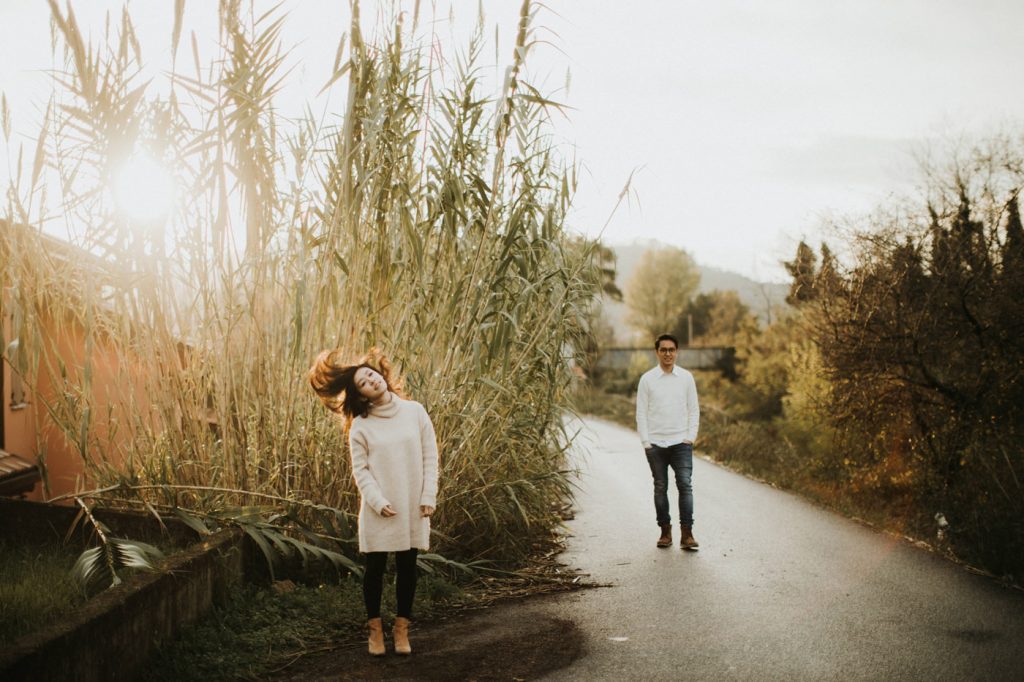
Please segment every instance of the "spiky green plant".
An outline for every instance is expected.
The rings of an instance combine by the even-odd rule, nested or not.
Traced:
[[[109,529],[100,521],[95,518],[87,504],[80,499],[78,501],[83,513],[97,533],[100,542],[98,546],[87,549],[80,554],[72,569],[72,575],[86,592],[102,586],[116,586],[123,582],[118,569],[130,569],[153,570],[155,561],[163,558],[163,553],[157,548],[146,543],[112,536]]]
[[[19,363],[52,421],[81,454],[90,482],[146,508],[215,510],[272,498],[288,520],[319,534],[352,540],[356,496],[341,428],[314,398],[303,377],[313,355],[325,346],[358,353],[379,345],[398,364],[408,393],[427,407],[435,422],[442,456],[440,505],[435,520],[438,551],[462,560],[518,561],[550,534],[568,494],[561,420],[586,310],[600,285],[589,244],[566,233],[565,220],[576,179],[546,132],[552,102],[523,80],[536,8],[524,1],[511,62],[498,97],[481,92],[482,27],[443,75],[399,19],[390,35],[366,38],[354,4],[346,58],[338,60],[330,83],[347,86],[347,103],[329,122],[283,120],[272,105],[288,63],[279,36],[284,15],[247,13],[238,1],[220,3],[222,54],[202,64],[194,47],[194,73],[171,72],[168,95],[156,97],[138,77],[139,49],[127,10],[109,49],[87,45],[71,9],[51,11],[69,62],[41,132],[33,174],[9,193],[8,226],[0,243],[6,312],[15,311]],[[180,200],[170,216],[143,227],[118,212],[108,187],[124,157],[143,149],[174,169]],[[60,187],[62,214],[75,243],[96,257],[58,256],[35,231],[13,229],[14,223],[42,224],[42,188]],[[92,381],[96,362],[110,350],[118,357],[108,408]],[[82,329],[85,359],[74,367],[56,361],[61,334]],[[177,3],[173,49],[182,33],[182,3]]]

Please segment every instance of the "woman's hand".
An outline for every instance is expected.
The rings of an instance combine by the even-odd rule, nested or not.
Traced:
[[[421,516],[425,518],[430,518],[436,509],[432,506],[426,505],[421,505],[420,509],[421,511]]]
[[[397,515],[397,511],[389,504],[383,507],[380,512],[381,516],[386,518],[393,517]]]

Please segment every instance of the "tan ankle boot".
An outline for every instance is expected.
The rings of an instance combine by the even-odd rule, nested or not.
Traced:
[[[369,631],[368,646],[368,651],[370,655],[376,656],[380,656],[384,655],[386,651],[383,636],[382,621],[380,617],[369,619],[368,624]]]
[[[394,644],[396,653],[406,655],[411,654],[411,648],[408,637],[408,629],[410,621],[406,618],[402,617],[397,617],[394,624],[393,633]]]

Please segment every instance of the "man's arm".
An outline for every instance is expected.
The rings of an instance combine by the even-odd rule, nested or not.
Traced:
[[[695,442],[698,432],[700,415],[698,397],[695,382],[691,374],[687,386],[686,406],[687,414],[686,440],[690,442],[691,444]]]
[[[646,376],[642,376],[639,382],[637,391],[636,414],[637,431],[640,437],[643,446],[645,450],[651,446],[649,435],[647,419],[649,397]]]

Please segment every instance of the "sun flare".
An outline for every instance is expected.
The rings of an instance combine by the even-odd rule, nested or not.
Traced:
[[[114,177],[114,197],[118,210],[131,219],[147,222],[165,219],[173,207],[175,195],[175,184],[173,175],[163,164],[147,153],[139,153],[128,159]]]

